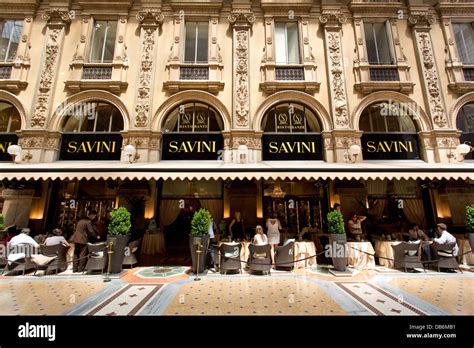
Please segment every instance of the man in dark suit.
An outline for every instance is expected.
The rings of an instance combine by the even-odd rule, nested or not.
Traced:
[[[86,264],[87,248],[87,244],[90,238],[91,239],[95,240],[99,238],[92,222],[98,214],[94,211],[90,211],[92,212],[88,212],[87,216],[80,219],[77,223],[75,231],[70,240],[74,243],[73,271],[74,272],[83,272]]]

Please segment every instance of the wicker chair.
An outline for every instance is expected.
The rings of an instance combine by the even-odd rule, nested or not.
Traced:
[[[433,260],[433,266],[440,272],[440,268],[452,269],[456,269],[462,272],[456,259],[453,255],[453,250],[456,243],[441,244],[434,242],[431,245]]]
[[[228,244],[224,243],[219,246],[219,252],[220,256],[219,267],[221,274],[226,274],[230,270],[237,270],[242,274],[242,269],[241,262],[240,258],[242,245],[240,243],[236,244]]]
[[[24,250],[25,255],[26,256],[22,258],[15,261],[8,262],[5,267],[4,271],[11,272],[22,272],[22,275],[25,275],[26,271],[34,269],[36,274],[37,267],[37,263],[33,262],[31,256],[33,253],[35,247],[30,244],[20,244],[10,248],[10,253],[12,252],[12,248],[19,250]]]
[[[275,267],[277,268],[292,269],[294,268],[294,248],[295,242],[290,242],[283,246],[281,246],[276,248],[275,257]]]
[[[422,268],[426,272],[425,268],[421,262],[421,243],[412,243],[402,242],[398,244],[391,246],[393,250],[394,254],[394,268],[404,268],[406,273],[408,268]]]
[[[89,243],[87,244],[88,252],[88,258],[87,263],[85,267],[85,271],[100,271],[103,273],[106,268],[107,264],[107,243],[103,242],[104,243],[93,244]]]
[[[250,273],[255,272],[261,272],[265,274],[269,274],[272,266],[271,255],[270,256],[271,251],[271,247],[269,244],[265,245],[259,245],[249,244],[249,254],[248,265]]]
[[[133,241],[128,244],[128,249],[125,250],[125,256],[122,264],[125,265],[130,265],[130,268],[132,268],[134,264],[138,263],[138,261],[136,255],[137,252],[140,247],[142,241],[142,237],[138,239]]]
[[[64,272],[67,268],[68,264],[67,263],[67,252],[69,247],[60,243],[58,244],[49,246],[43,245],[40,246],[41,252],[43,255],[52,257],[53,256],[57,257],[51,261],[45,265],[38,265],[37,270],[44,270],[46,275],[50,271],[54,270],[57,275],[59,271],[60,272]]]

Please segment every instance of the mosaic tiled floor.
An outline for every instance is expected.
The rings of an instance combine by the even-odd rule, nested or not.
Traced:
[[[391,279],[390,284],[435,306],[440,308],[448,313],[458,315],[474,315],[474,277],[462,277],[458,276],[446,277],[421,277],[398,277]]]

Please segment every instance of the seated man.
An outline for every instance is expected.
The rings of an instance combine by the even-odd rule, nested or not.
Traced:
[[[16,246],[20,244],[29,244],[33,246],[34,247],[39,247],[39,245],[33,238],[29,236],[30,232],[30,228],[22,228],[21,233],[11,239],[9,243],[9,246]]]
[[[439,244],[447,244],[454,243],[453,254],[453,256],[457,256],[458,254],[459,249],[457,243],[456,238],[447,231],[447,225],[443,223],[438,223],[436,229],[436,233],[439,237],[440,238],[435,238],[434,241],[435,242]]]
[[[58,244],[62,244],[67,247],[69,246],[68,242],[66,240],[63,236],[62,234],[63,234],[62,230],[59,228],[57,228],[52,231],[52,236],[50,236],[44,241],[44,245],[49,246],[57,245]]]

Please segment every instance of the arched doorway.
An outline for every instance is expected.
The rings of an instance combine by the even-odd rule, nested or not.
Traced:
[[[420,154],[418,142],[418,132],[419,130],[412,111],[401,103],[390,101],[380,101],[371,104],[362,111],[359,122],[359,129],[364,132],[361,138],[363,156],[364,160],[411,160],[420,159]]]
[[[265,161],[278,160],[323,160],[321,141],[321,135],[322,127],[319,119],[313,111],[307,107],[298,103],[286,102],[275,105],[267,110],[262,120],[261,128],[264,133],[262,137],[262,158]]]
[[[124,128],[124,122],[123,117],[118,108],[111,104],[100,101],[89,101],[73,105],[65,112],[61,128],[62,134],[62,138],[59,157],[60,160],[120,160],[122,143],[122,136],[120,133]]]
[[[469,102],[471,103],[464,104],[460,109],[457,115],[456,120],[456,128],[462,132],[460,139],[460,143],[464,143],[466,142],[472,145],[474,144],[474,102]],[[473,156],[472,152],[465,156],[465,159],[472,160]]]
[[[18,137],[15,132],[21,129],[21,118],[18,109],[13,105],[9,103],[4,101],[0,101],[0,161],[11,161],[12,159],[7,150],[9,146],[18,143]]]

